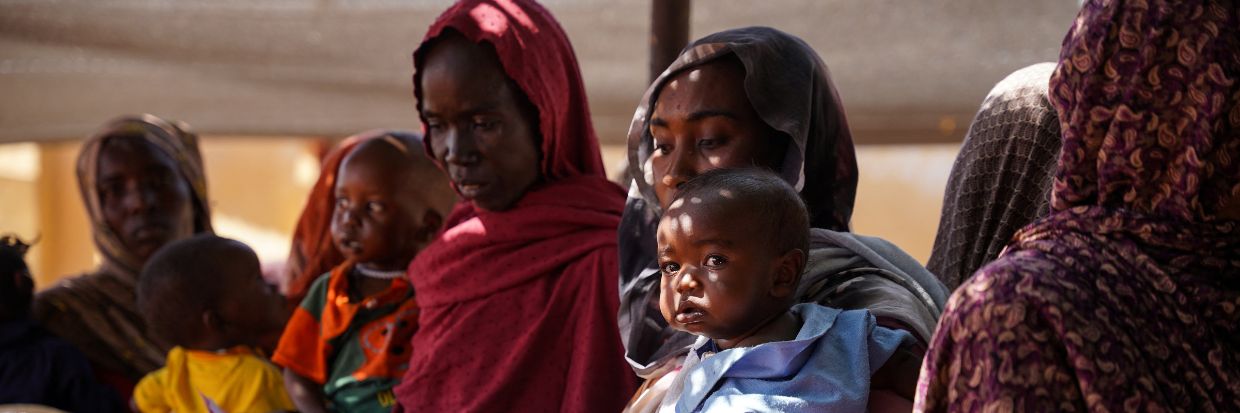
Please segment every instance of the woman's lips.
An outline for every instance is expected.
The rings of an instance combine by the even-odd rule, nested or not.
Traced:
[[[132,231],[131,232],[131,237],[135,240],[140,242],[153,241],[161,241],[167,235],[168,231],[165,226],[154,224],[145,224]]]
[[[457,185],[457,189],[463,197],[471,199],[476,197],[488,186],[486,183],[468,182],[459,182]]]

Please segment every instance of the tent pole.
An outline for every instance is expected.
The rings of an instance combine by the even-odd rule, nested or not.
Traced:
[[[680,51],[688,42],[690,20],[691,0],[652,0],[651,17],[650,60],[650,74],[649,79],[652,83],[672,62],[676,58]]]

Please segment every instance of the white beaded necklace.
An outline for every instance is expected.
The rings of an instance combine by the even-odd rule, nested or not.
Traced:
[[[360,275],[370,278],[381,279],[385,279],[389,280],[404,276],[406,271],[400,270],[393,270],[387,271],[370,269],[363,267],[360,265],[356,265],[355,268]]]

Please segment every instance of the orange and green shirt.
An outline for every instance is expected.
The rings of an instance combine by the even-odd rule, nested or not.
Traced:
[[[356,300],[350,299],[348,291],[349,274],[354,264],[347,262],[318,278],[309,289],[307,295],[288,322],[272,360],[298,374],[322,385],[331,410],[355,412],[390,412],[395,403],[392,390],[407,370],[410,356],[410,340],[417,327],[417,308],[412,287],[404,277],[394,279],[387,289],[375,295]]]

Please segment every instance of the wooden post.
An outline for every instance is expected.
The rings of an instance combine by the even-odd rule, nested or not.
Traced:
[[[691,0],[652,0],[651,19],[650,60],[650,70],[649,80],[652,82],[671,64],[688,41],[690,21]]]

